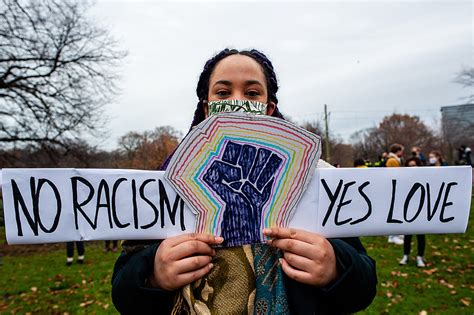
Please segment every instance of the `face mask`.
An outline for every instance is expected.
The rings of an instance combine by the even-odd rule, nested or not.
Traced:
[[[214,115],[221,112],[245,112],[254,114],[259,115],[265,115],[267,111],[267,104],[259,102],[246,100],[222,100],[220,101],[214,101],[208,102],[208,110],[209,116]]]
[[[433,165],[437,163],[437,159],[435,157],[431,157],[429,158],[429,162],[432,166]]]

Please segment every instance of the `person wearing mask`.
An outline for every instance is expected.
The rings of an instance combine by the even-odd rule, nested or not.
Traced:
[[[447,166],[448,164],[443,159],[440,152],[435,150],[429,153],[429,159],[428,161],[430,166]]]
[[[122,244],[123,252],[116,262],[112,279],[112,300],[118,311],[124,314],[148,314],[161,313],[184,314],[208,313],[245,314],[249,313],[260,314],[329,314],[352,313],[366,308],[375,296],[377,283],[375,263],[367,254],[359,238],[328,239],[308,231],[275,227],[262,231],[270,240],[265,244],[253,244],[220,248],[215,246],[226,242],[222,237],[203,234],[185,234],[161,240],[139,241],[126,241]],[[256,50],[244,51],[225,49],[207,61],[201,74],[196,91],[199,100],[196,107],[191,128],[205,120],[210,114],[211,104],[216,101],[237,100],[251,101],[267,115],[283,119],[276,95],[278,85],[272,63],[264,54]],[[162,167],[167,168],[168,159]]]
[[[416,263],[417,267],[421,268],[426,266],[424,258],[425,249],[426,245],[426,240],[425,235],[421,234],[416,235],[417,239],[417,252]],[[409,261],[409,256],[411,248],[412,235],[404,235],[403,252],[403,258],[399,261],[399,265],[406,265]],[[410,167],[416,167],[423,166],[421,160],[417,157],[410,157],[406,162],[405,166]]]

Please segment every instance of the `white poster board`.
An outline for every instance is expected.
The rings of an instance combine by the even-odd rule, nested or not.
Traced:
[[[180,234],[194,232],[194,215],[190,209],[163,179],[163,172],[153,171],[98,169],[3,169],[1,173],[3,201],[7,240],[9,244],[24,244],[88,240],[141,239],[161,239]],[[445,167],[340,169],[316,169],[311,181],[290,222],[290,226],[322,234],[327,237],[344,237],[370,235],[451,233],[462,233],[466,230],[469,217],[472,188],[472,171],[470,166]]]

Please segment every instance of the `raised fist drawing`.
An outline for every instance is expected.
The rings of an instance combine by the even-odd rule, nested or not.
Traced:
[[[260,241],[260,229],[262,209],[269,199],[274,181],[274,176],[283,160],[270,150],[246,144],[240,144],[230,141],[226,145],[221,160],[214,160],[202,179],[211,187],[226,204],[221,225],[222,236],[226,246],[234,246],[252,243]]]

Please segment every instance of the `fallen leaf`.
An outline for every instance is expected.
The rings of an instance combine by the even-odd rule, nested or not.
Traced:
[[[417,314],[420,315],[427,315],[428,314],[426,310],[422,310]]]
[[[469,306],[470,305],[470,301],[467,299],[463,298],[459,300],[462,301],[460,302],[466,306]]]
[[[427,269],[421,271],[424,273],[430,275],[434,273],[439,269],[436,268],[431,268],[433,269]]]

